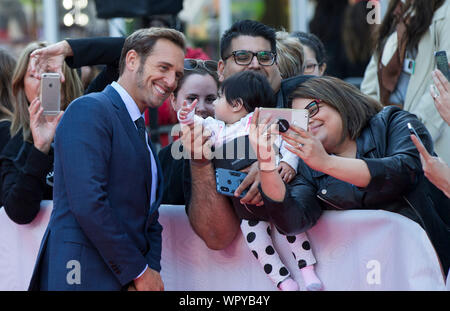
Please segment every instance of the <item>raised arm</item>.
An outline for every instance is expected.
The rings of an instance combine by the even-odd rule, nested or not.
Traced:
[[[39,78],[41,73],[48,71],[60,73],[62,82],[65,80],[62,70],[64,60],[70,68],[78,68],[83,66],[106,65],[106,67],[94,81],[93,86],[88,89],[87,94],[91,91],[100,91],[108,84],[118,78],[118,69],[121,52],[125,39],[118,37],[100,37],[98,38],[67,39],[34,51],[30,56],[30,61],[32,72]]]
[[[191,197],[187,207],[188,215],[192,228],[204,241],[210,249],[218,250],[226,248],[234,239],[239,230],[239,220],[235,214],[230,200],[216,191],[215,172],[212,164],[209,160],[211,155],[206,151],[211,149],[211,143],[209,139],[210,134],[206,129],[197,127],[195,131],[193,126],[184,126],[181,138],[186,153],[191,155],[190,165],[191,173]]]

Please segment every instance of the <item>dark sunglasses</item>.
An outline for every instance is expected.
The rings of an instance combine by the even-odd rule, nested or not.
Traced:
[[[316,115],[319,111],[319,103],[322,101],[318,99],[315,99],[309,103],[304,109],[308,110],[308,112],[309,118],[310,118]]]
[[[255,56],[257,57],[258,63],[262,66],[269,66],[273,65],[276,59],[276,53],[275,53],[271,51],[262,51],[254,52],[246,50],[236,50],[238,51],[233,51],[229,56],[224,59],[225,60],[232,56],[233,56],[234,60],[236,64],[246,66],[250,64]]]
[[[184,62],[184,70],[194,70],[198,68],[203,68],[210,72],[215,73],[217,72],[217,62],[212,60],[191,59],[185,59]]]

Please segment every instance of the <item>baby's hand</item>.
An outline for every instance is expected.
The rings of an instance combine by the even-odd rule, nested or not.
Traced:
[[[192,103],[193,104],[187,104],[189,103],[185,100],[184,99],[182,106],[178,112],[177,115],[179,122],[184,124],[188,124],[193,122],[195,111],[195,107],[198,101],[196,98]]]
[[[294,177],[296,175],[295,171],[290,165],[285,162],[281,161],[283,162],[280,162],[278,169],[280,175],[282,179],[285,183],[289,183]]]

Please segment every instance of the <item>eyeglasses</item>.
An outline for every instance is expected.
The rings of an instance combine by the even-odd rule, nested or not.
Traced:
[[[306,64],[304,67],[304,73],[310,73],[314,72],[315,68],[319,65],[316,63],[309,63],[311,64]]]
[[[233,51],[230,55],[224,58],[224,60],[228,59],[229,57],[233,56],[236,64],[246,66],[250,64],[255,56],[257,57],[258,63],[262,66],[269,66],[273,65],[276,59],[276,53],[275,53],[271,51],[262,51],[254,52],[246,50],[236,50],[238,51]]]
[[[309,103],[304,109],[308,110],[308,114],[309,118],[310,118],[316,115],[319,111],[319,103],[322,101],[318,99],[315,99]]]
[[[212,73],[216,74],[217,70],[217,62],[212,60],[191,59],[185,59],[184,62],[184,69],[187,70],[194,70],[198,68],[203,68]]]

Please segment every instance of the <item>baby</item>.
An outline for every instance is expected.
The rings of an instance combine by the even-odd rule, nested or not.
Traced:
[[[194,114],[195,102],[189,105],[185,102],[177,113],[179,122],[186,125],[198,123],[209,129],[212,133],[211,138],[214,146],[218,147],[240,136],[248,135],[251,120],[255,107],[275,107],[275,98],[272,88],[265,77],[252,71],[243,71],[228,78],[223,82],[219,91],[219,96],[215,102],[215,118],[210,117],[203,119]],[[281,260],[274,247],[270,233],[270,222],[253,218],[251,219],[241,219],[241,230],[252,252],[263,267],[265,272],[280,290],[299,290],[298,284],[291,277],[289,272]],[[314,266],[316,260],[312,252],[306,232],[293,236],[286,236],[303,278],[307,290],[321,290],[323,285],[315,273]],[[299,159],[282,145],[280,149],[281,157],[279,164],[280,175],[283,170],[280,166],[288,166],[296,171]],[[288,183],[294,176],[286,175],[283,179]]]

